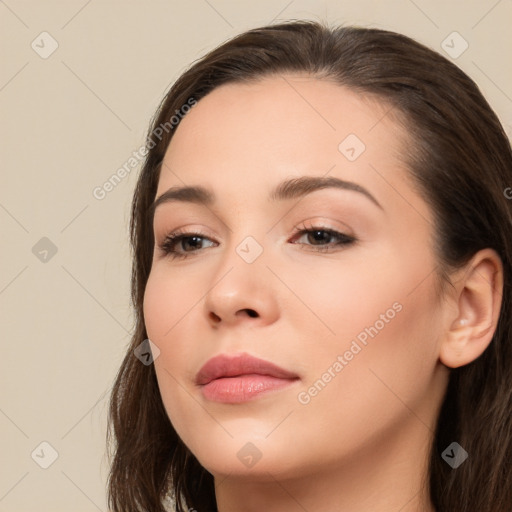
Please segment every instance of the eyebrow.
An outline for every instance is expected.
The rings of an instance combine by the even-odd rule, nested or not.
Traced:
[[[270,193],[269,198],[272,202],[300,198],[315,191],[328,188],[334,188],[358,192],[366,197],[382,210],[382,206],[369,191],[360,185],[353,182],[343,180],[333,177],[319,177],[302,176],[302,177],[289,179],[278,184]],[[215,194],[210,190],[202,186],[185,186],[181,187],[172,187],[158,197],[152,204],[149,209],[149,213],[152,217],[157,207],[163,204],[176,201],[192,203],[209,206],[215,204]]]

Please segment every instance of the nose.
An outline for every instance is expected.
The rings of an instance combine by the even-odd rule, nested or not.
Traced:
[[[279,282],[268,268],[264,256],[260,256],[256,261],[249,263],[243,260],[234,249],[229,249],[229,254],[221,255],[222,260],[217,269],[205,297],[204,303],[205,313],[211,326],[217,328],[247,323],[261,326],[268,325],[276,321],[279,316],[278,291]]]
[[[260,314],[256,310],[248,308],[244,308],[236,311],[234,316],[241,317],[246,316],[252,318],[259,318]],[[223,318],[213,311],[209,311],[209,316],[213,324],[217,324],[223,321]],[[228,318],[227,315],[224,315],[224,321]]]

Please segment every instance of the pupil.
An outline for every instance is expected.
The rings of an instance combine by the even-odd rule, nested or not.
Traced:
[[[197,248],[198,245],[200,245],[201,237],[195,236],[191,237],[189,237],[184,241],[187,243],[191,245],[192,247]],[[195,242],[192,242],[193,241]]]
[[[330,236],[327,232],[319,230],[313,232],[313,236],[315,241],[320,242],[325,242],[326,237],[328,237]]]

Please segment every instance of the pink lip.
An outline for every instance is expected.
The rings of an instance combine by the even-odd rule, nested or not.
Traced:
[[[265,360],[259,359],[244,353],[234,356],[219,355],[209,360],[199,371],[196,376],[196,384],[200,386],[203,396],[209,400],[227,403],[239,403],[251,400],[261,394],[283,388],[298,380],[298,376]]]

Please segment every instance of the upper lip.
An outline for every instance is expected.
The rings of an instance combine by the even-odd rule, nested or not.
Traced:
[[[268,361],[254,357],[248,354],[245,353],[232,356],[222,354],[212,358],[205,363],[198,372],[196,376],[196,383],[199,385],[204,385],[216,379],[226,377],[232,377],[250,374],[257,374],[271,376],[284,379],[297,379],[298,375],[284,369]]]

